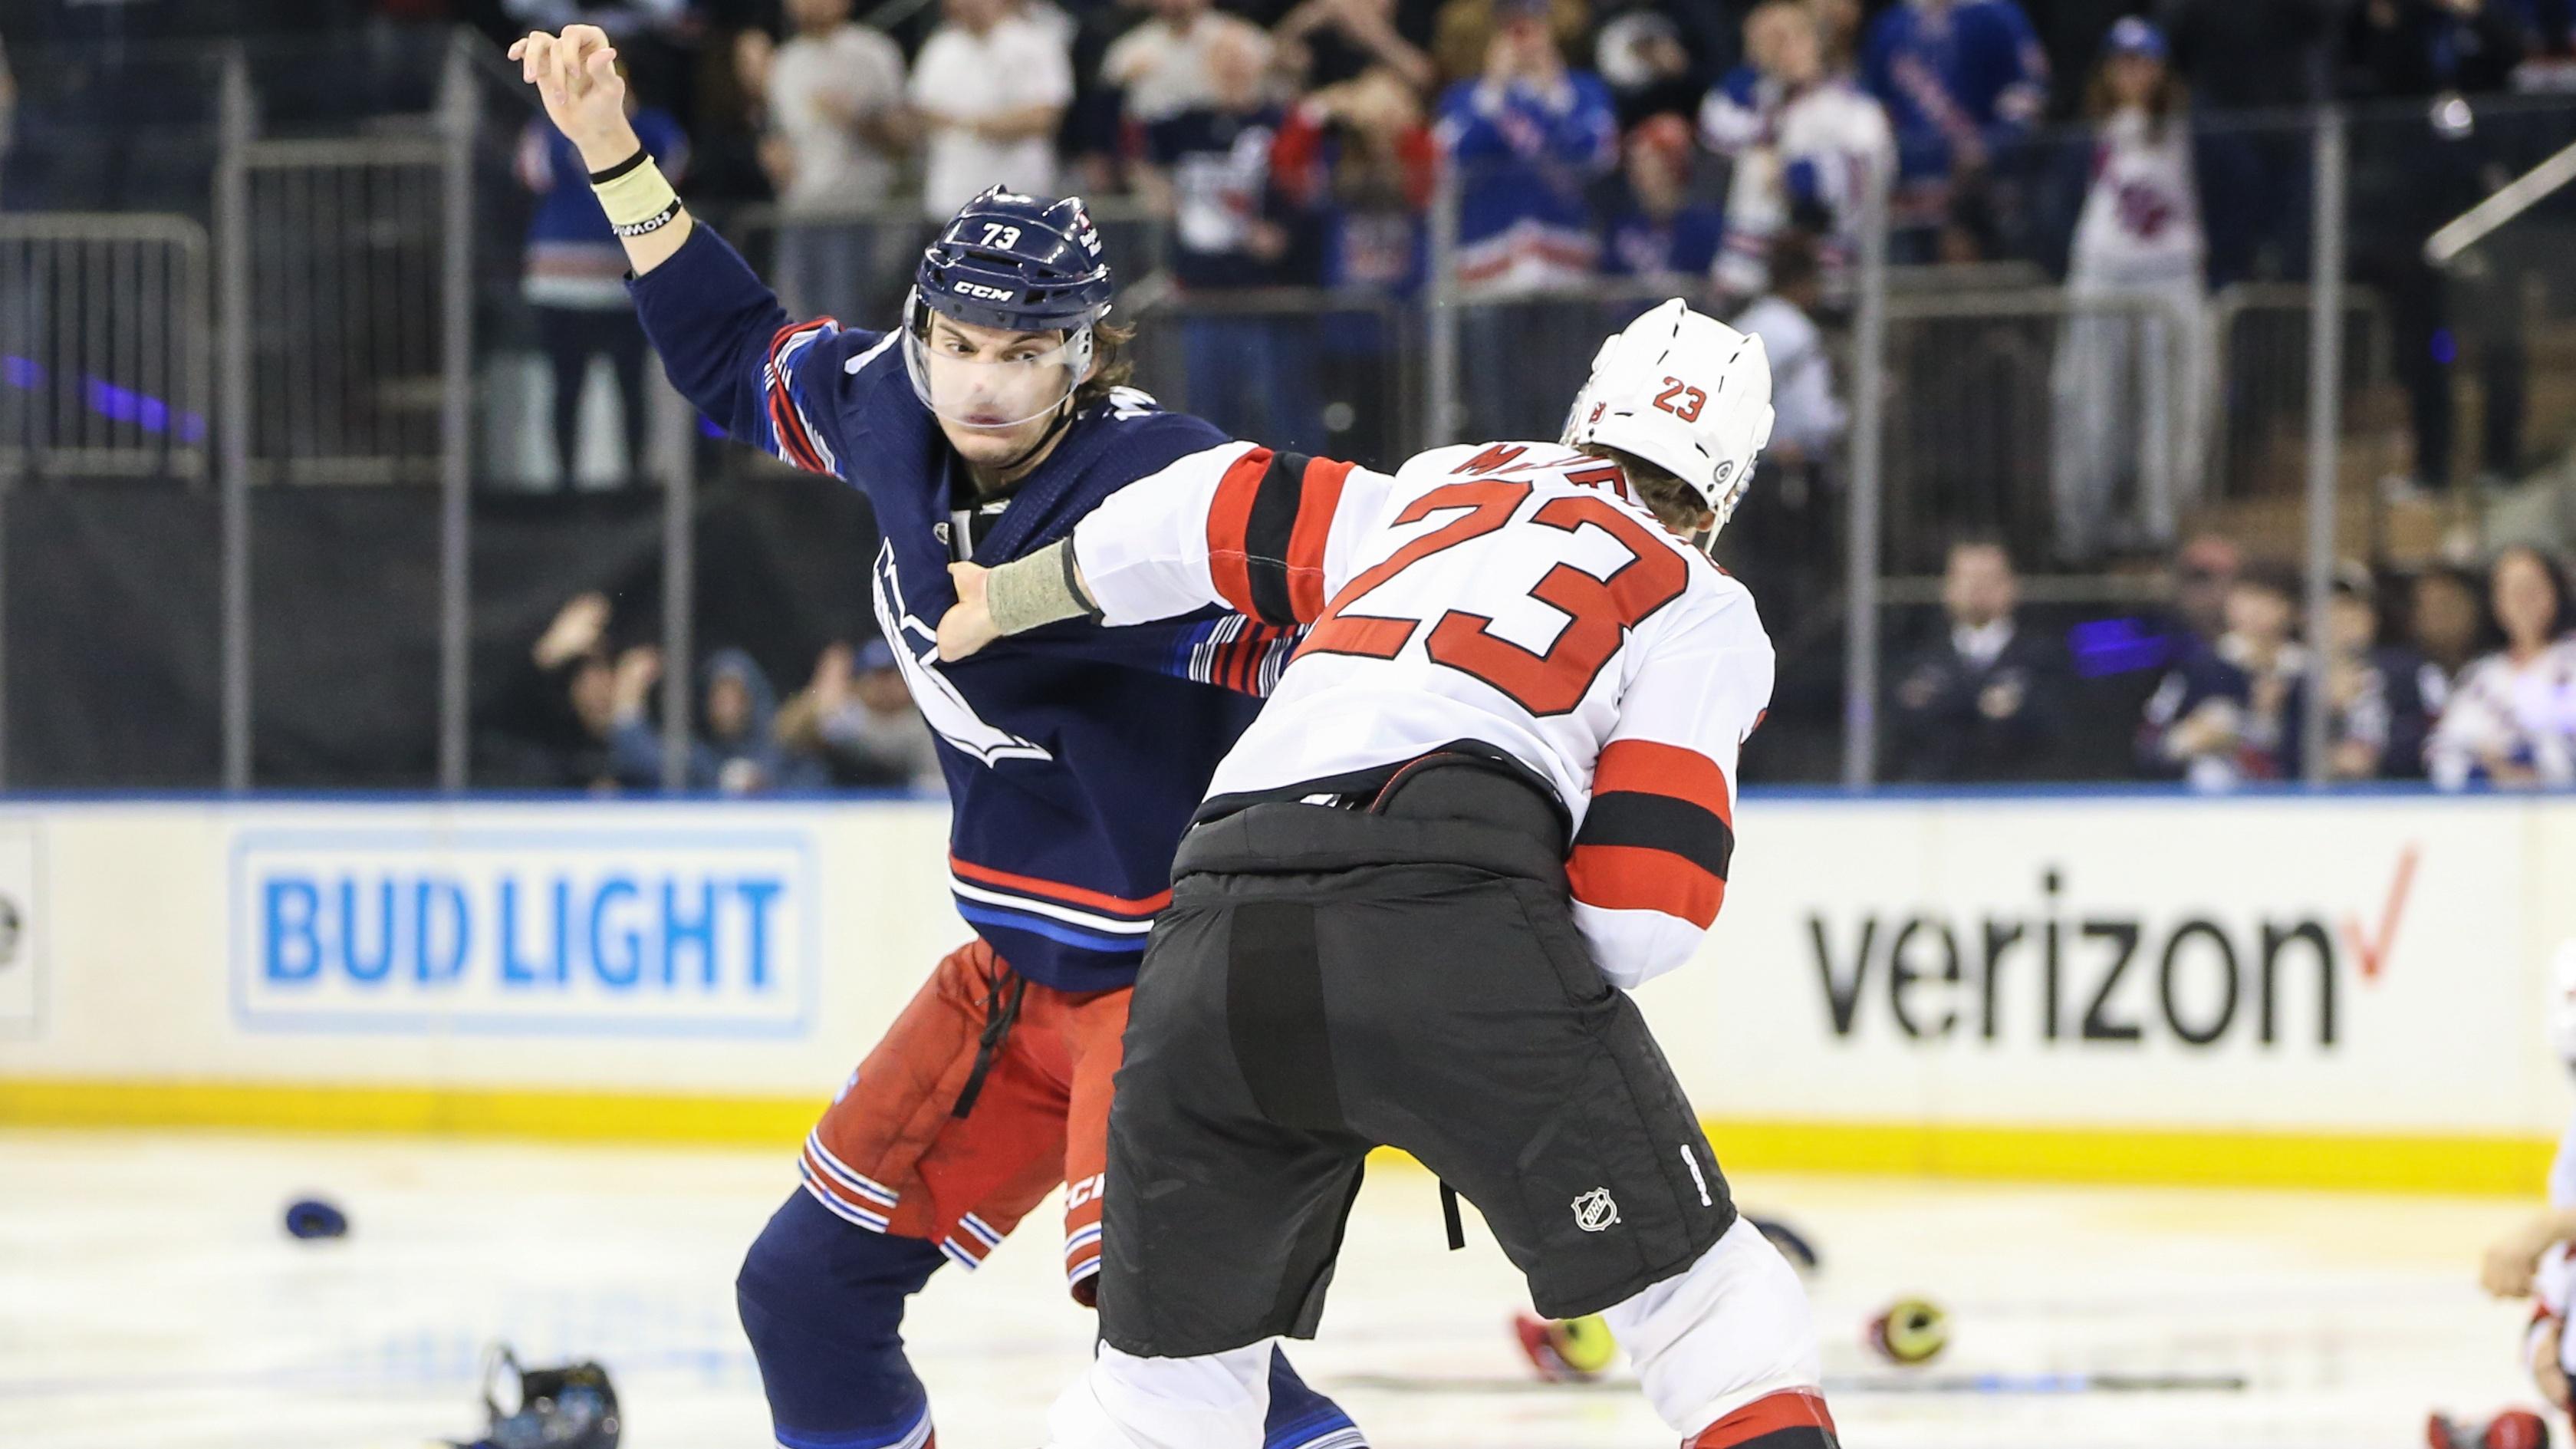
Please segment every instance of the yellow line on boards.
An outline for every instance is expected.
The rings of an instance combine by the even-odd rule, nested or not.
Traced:
[[[1956,1124],[1753,1121],[1718,1120],[1706,1124],[1721,1163],[1738,1170],[1840,1172],[1998,1180],[2331,1189],[2540,1196],[2554,1144],[2541,1138]],[[0,1126],[87,1127],[201,1127],[513,1137],[563,1141],[768,1146],[798,1142],[821,1110],[822,1099],[364,1085],[0,1078]]]

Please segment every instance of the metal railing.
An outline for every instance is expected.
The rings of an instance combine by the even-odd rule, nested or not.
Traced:
[[[2315,306],[2307,285],[2282,282],[2238,282],[2216,293],[2209,304],[2217,414],[2207,434],[2209,497],[2240,498],[2297,491],[2304,486],[2305,412]],[[2343,329],[2347,340],[2339,362],[2340,390],[2347,399],[2361,398],[2388,384],[2393,375],[2392,333],[2387,303],[2370,289],[2353,285],[2345,290]]]
[[[126,214],[0,214],[0,480],[85,475],[205,477],[207,459],[209,394],[208,244],[203,228],[182,217]]]
[[[215,208],[223,268],[222,527],[222,766],[225,789],[245,790],[252,784],[250,488],[254,481],[434,483],[441,489],[438,780],[443,789],[463,789],[467,762],[474,194],[473,42],[460,35],[449,46],[436,114],[356,138],[263,138],[248,57],[237,48],[224,63],[217,114],[221,145]]]

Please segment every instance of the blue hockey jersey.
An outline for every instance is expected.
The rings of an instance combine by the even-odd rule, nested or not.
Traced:
[[[936,659],[935,625],[951,603],[951,449],[906,375],[900,336],[791,320],[735,251],[702,223],[674,256],[629,284],[644,326],[676,387],[735,437],[812,471],[839,475],[869,495],[883,541],[872,568],[879,625],[935,734],[952,804],[951,879],[958,911],[1023,976],[1060,990],[1086,991],[1130,986],[1153,917],[1169,900],[1170,860],[1215,767],[1256,712],[1298,636],[1216,611],[1148,628],[1110,630],[1076,619],[1025,634],[957,664]],[[1161,411],[1143,394],[1124,389],[1078,414],[1046,461],[1024,479],[970,553],[973,562],[994,566],[1054,542],[1115,490],[1227,439],[1205,421]]]

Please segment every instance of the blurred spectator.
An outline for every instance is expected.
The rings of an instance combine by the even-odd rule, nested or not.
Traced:
[[[828,217],[883,202],[896,189],[898,163],[914,139],[905,104],[904,62],[899,48],[883,34],[851,20],[852,0],[785,0],[793,33],[767,64],[765,98],[769,127],[761,156],[788,219],[779,236],[777,274],[784,303],[794,315],[871,316],[876,282],[886,265],[883,231]]]
[[[1903,668],[1894,693],[1893,771],[1896,779],[1918,782],[1953,782],[2051,778],[2063,735],[2071,673],[2062,645],[2045,634],[2022,629],[2016,621],[2017,581],[2005,548],[1999,540],[1956,541],[1949,550],[1943,589],[1946,630],[1917,651]]]
[[[2217,288],[2250,275],[2304,275],[2310,256],[2313,142],[2308,126],[2290,116],[2249,117],[2242,112],[2302,109],[2334,96],[2334,53],[2346,0],[2162,0],[2155,13],[2197,111],[2206,118],[2198,161],[2203,220],[2211,243],[2210,284]]]
[[[2356,89],[2370,97],[2426,97],[2459,93],[2473,94],[2508,90],[2529,42],[2525,26],[2509,4],[2494,0],[2363,0],[2350,11],[2347,49],[2356,70]]]
[[[2366,567],[2348,560],[2337,568],[2323,626],[2312,631],[2325,654],[2328,757],[2326,775],[2338,783],[2378,779],[2401,748],[2398,691],[2406,691],[2407,716],[2401,728],[2419,756],[2429,726],[2413,681],[2391,671],[2379,650],[2375,583]]]
[[[1430,204],[1439,150],[1414,93],[1389,69],[1377,68],[1356,79],[1317,90],[1300,100],[1289,112],[1272,156],[1277,182],[1291,200],[1314,217],[1322,285],[1410,295],[1422,281],[1425,265],[1422,214]]]
[[[1831,355],[1814,316],[1823,296],[1823,284],[1814,244],[1805,234],[1793,231],[1776,238],[1768,259],[1769,289],[1733,320],[1733,327],[1761,339],[1771,366],[1775,420],[1764,458],[1790,468],[1822,461],[1842,439],[1849,417],[1834,380]]]
[[[1650,117],[1662,114],[1691,115],[1699,103],[1698,78],[1681,30],[1673,17],[1653,8],[1636,8],[1609,18],[1600,25],[1594,44],[1594,67],[1613,91],[1621,126],[1632,129]]]
[[[652,788],[658,781],[658,741],[647,738],[639,751],[617,734],[619,666],[612,663],[606,644],[612,609],[606,596],[591,591],[566,602],[484,712],[477,775],[483,782],[544,789],[581,789],[608,794],[622,788]]]
[[[2182,778],[2198,789],[2220,790],[2245,782],[2293,779],[2299,777],[2306,651],[2293,640],[2299,586],[2295,574],[2278,567],[2257,564],[2239,574],[2225,596],[2226,631],[2213,645],[2194,648],[2167,676],[2145,708],[2138,749],[2141,764],[2150,774]]]
[[[1814,245],[1802,232],[1790,231],[1776,239],[1767,262],[1771,288],[1732,320],[1732,326],[1761,340],[1772,368],[1774,423],[1771,438],[1758,461],[1756,482],[1728,533],[1728,565],[1777,610],[1809,617],[1835,607],[1841,539],[1830,466],[1849,419],[1835,385],[1830,350],[1815,318],[1823,291]]]
[[[2409,597],[2408,639],[2410,646],[2444,682],[2431,711],[2438,717],[2442,700],[2489,643],[2483,580],[2467,570],[2436,565],[2414,576]]]
[[[1594,271],[1600,254],[1586,189],[1617,162],[1615,115],[1608,88],[1591,73],[1568,71],[1552,32],[1547,0],[1495,0],[1493,33],[1483,77],[1454,84],[1440,102],[1439,135],[1459,177],[1457,280],[1469,298],[1489,300],[1582,281]],[[1530,436],[1533,429],[1552,430],[1564,406],[1551,372],[1526,365],[1524,322],[1506,307],[1470,306],[1462,325],[1462,379],[1471,433],[1491,437]]]
[[[1953,189],[1985,175],[2001,153],[2024,137],[2044,112],[2048,81],[2046,61],[2028,19],[2015,0],[1899,0],[1871,22],[1862,57],[1861,83],[1885,105],[1899,156],[1894,218],[1900,248],[1917,261],[1931,251],[1951,207]]]
[[[568,490],[576,486],[582,398],[592,357],[608,358],[619,400],[624,451],[617,476],[630,482],[643,471],[646,416],[643,372],[647,343],[623,285],[628,259],[588,181],[588,170],[572,143],[541,115],[527,122],[516,157],[519,179],[539,197],[528,235],[521,293],[532,309],[538,339],[551,367],[553,441],[558,463],[557,488]],[[677,121],[664,111],[639,105],[630,86],[627,104],[635,132],[666,175],[677,185],[687,172],[688,146]]]
[[[2328,60],[2335,22],[2345,0],[2162,0],[2156,17],[2172,44],[2175,62],[2198,103],[2215,111],[2274,109],[2311,104],[2331,94]]]
[[[1430,50],[1440,83],[1454,84],[1489,72],[1497,34],[1511,23],[1514,12],[1535,9],[1542,13],[1544,26],[1562,56],[1577,53],[1592,25],[1588,0],[1445,0],[1436,13]]]
[[[1128,31],[1110,46],[1100,68],[1103,83],[1121,93],[1123,115],[1129,123],[1148,127],[1188,111],[1207,109],[1219,101],[1214,52],[1222,45],[1254,48],[1261,66],[1268,66],[1269,45],[1259,28],[1236,16],[1213,11],[1213,0],[1148,0],[1151,17]],[[1258,100],[1259,75],[1253,84]]]
[[[1292,241],[1273,204],[1273,153],[1286,113],[1263,93],[1271,43],[1256,27],[1232,25],[1228,16],[1202,20],[1203,42],[1194,49],[1192,68],[1198,92],[1186,104],[1144,123],[1144,157],[1136,178],[1152,209],[1172,222],[1173,274],[1184,288],[1211,290],[1277,284]]]
[[[2197,646],[2213,646],[2228,627],[2228,598],[2245,565],[2242,552],[2234,542],[2218,534],[2202,533],[2187,541],[2175,556],[2171,573],[2173,614],[2183,636],[2177,647],[2177,660]]]
[[[2140,0],[2041,0],[2028,8],[2052,77],[2069,77],[2090,74],[2104,52],[2104,43],[2115,24],[2142,8]],[[2050,121],[2074,120],[2081,112],[2085,97],[2068,86],[2053,87],[2047,114]]]
[[[1859,64],[1859,45],[1865,13],[1862,0],[1802,0],[1806,7],[1815,17],[1823,43],[1828,73],[1847,80],[1857,76]]]
[[[2505,639],[2502,649],[2477,661],[2459,678],[2427,748],[2428,771],[2439,786],[2455,790],[2476,779],[2501,788],[2576,784],[2576,641],[2567,637],[2576,627],[2576,602],[2566,570],[2551,556],[2528,546],[2515,546],[2500,553],[2491,573],[2491,608]]]
[[[2424,256],[2424,238],[2500,187],[2515,168],[2503,165],[2496,131],[2480,127],[2460,95],[2507,88],[2525,47],[2523,25],[2499,0],[2362,0],[2351,13],[2347,39],[2352,65],[2351,87],[2361,95],[2432,102],[2421,121],[2392,115],[2364,130],[2371,164],[2356,168],[2350,207],[2354,271],[2384,295],[2390,312],[2394,362],[2409,395],[2414,455],[2411,485],[2445,491],[2456,473],[2456,369],[2467,363],[2478,375],[2483,426],[2477,465],[2487,481],[2500,483],[2519,475],[2528,368],[2526,317],[2531,308],[2530,271],[2557,258],[2533,258],[2513,232],[2490,239],[2465,265],[2445,272]]]
[[[2090,179],[2073,236],[2068,278],[2070,300],[2079,308],[2066,319],[2053,372],[2055,524],[2058,556],[2069,564],[2088,564],[2105,548],[2170,547],[2180,512],[2197,497],[2209,367],[2203,266],[2206,252],[2186,98],[2167,63],[2164,38],[2149,22],[2130,16],[2112,27],[2085,101],[2093,141],[2084,159]],[[2133,517],[2114,516],[2124,481],[2138,500]]]
[[[1757,295],[1766,285],[1764,267],[1774,239],[1794,226],[1819,236],[1825,296],[1838,304],[1849,298],[1851,269],[1857,253],[1867,163],[1891,156],[1893,143],[1885,113],[1877,101],[1828,69],[1824,38],[1814,9],[1795,0],[1773,0],[1754,9],[1745,22],[1747,63],[1711,90],[1700,110],[1701,134],[1711,150],[1735,160],[1727,208],[1725,248],[1715,277],[1721,289],[1739,298]]]
[[[1311,247],[1301,247],[1286,223],[1291,213],[1273,184],[1274,150],[1286,113],[1263,94],[1271,42],[1258,28],[1241,26],[1215,32],[1202,50],[1206,98],[1145,127],[1145,160],[1136,179],[1158,213],[1172,218],[1171,272],[1184,292],[1202,293],[1303,282],[1312,276]],[[1222,308],[1185,315],[1182,328],[1190,409],[1235,436],[1259,439],[1272,446],[1322,452],[1327,446],[1314,397],[1314,319],[1306,313],[1227,312]]]
[[[1010,0],[944,0],[945,23],[930,36],[917,57],[910,85],[912,102],[927,135],[922,205],[927,217],[940,222],[997,182],[1025,195],[1052,196],[1056,192],[1055,133],[1075,89],[1062,29],[1021,14]]]
[[[1375,67],[1384,67],[1418,92],[1428,93],[1438,77],[1430,56],[1420,43],[1427,35],[1406,35],[1396,0],[1304,0],[1283,17],[1273,32],[1281,68],[1305,91],[1353,80]]]
[[[1480,293],[1519,291],[1580,279],[1591,271],[1597,254],[1584,189],[1617,161],[1615,118],[1607,89],[1595,75],[1568,71],[1550,30],[1547,0],[1496,0],[1492,38],[1482,78],[1454,84],[1440,101],[1439,140],[1460,171],[1459,276],[1462,287]]]
[[[0,44],[0,168],[5,168],[8,152],[13,141],[16,104],[16,88],[8,63],[5,44]],[[0,189],[0,195],[6,195],[5,189]],[[6,172],[0,172],[0,177],[4,177]]]
[[[1678,115],[1658,113],[1631,129],[1624,144],[1623,184],[1611,211],[1602,253],[1602,268],[1608,275],[1664,279],[1695,284],[1707,275],[1715,261],[1726,221],[1717,208],[1694,199],[1692,181],[1694,150],[1690,125]]]
[[[2423,748],[2447,694],[2446,676],[2403,642],[2386,642],[2376,579],[2366,566],[2347,560],[2336,572],[2325,635],[2328,650],[2328,699],[2341,724],[2332,730],[2335,754],[2329,770],[2336,779],[2423,778]]]
[[[766,676],[746,652],[728,647],[709,656],[699,669],[700,701],[687,763],[687,789],[737,795],[810,788],[820,783],[820,768],[810,757],[790,751],[778,738],[776,695]],[[651,688],[661,673],[659,651],[636,649],[620,659],[616,677],[614,746],[627,759],[659,758],[660,732],[648,715]]]
[[[1322,285],[1399,299],[1417,296],[1427,270],[1426,213],[1439,157],[1416,94],[1392,70],[1379,66],[1356,79],[1316,91],[1292,108],[1272,154],[1279,194],[1296,209],[1316,260],[1314,276]],[[1315,319],[1324,415],[1338,456],[1392,457],[1416,444],[1400,435],[1402,409],[1386,405],[1404,391],[1401,322],[1373,310],[1338,310]]]
[[[847,644],[833,644],[821,653],[811,683],[779,710],[777,735],[787,749],[821,761],[833,784],[862,787],[899,787],[937,793],[945,788],[930,729],[914,705],[890,645],[873,638],[854,652]]]
[[[774,202],[778,192],[770,174],[773,167],[784,169],[788,154],[770,126],[768,91],[779,42],[770,32],[756,27],[734,31],[724,49],[730,64],[704,66],[700,71],[696,110],[685,119],[693,150],[690,200],[713,212]]]

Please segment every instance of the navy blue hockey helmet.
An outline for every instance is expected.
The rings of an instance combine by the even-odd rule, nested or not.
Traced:
[[[995,186],[963,207],[924,251],[906,308],[906,360],[917,394],[941,417],[967,427],[1012,427],[1060,409],[1090,370],[1096,324],[1110,312],[1113,284],[1099,231],[1078,197],[1043,201]],[[1013,381],[996,374],[969,374],[934,388],[929,349],[933,313],[965,325],[1022,333],[1061,333],[1061,345],[1045,352],[1008,358],[1001,365],[973,358],[975,367],[1006,365],[1023,369]]]

